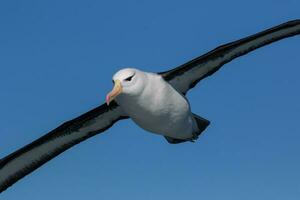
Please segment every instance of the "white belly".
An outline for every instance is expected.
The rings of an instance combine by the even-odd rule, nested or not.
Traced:
[[[180,139],[184,139],[191,138],[194,131],[193,128],[193,119],[191,115],[189,104],[185,98],[180,94],[171,86],[160,77],[158,75],[150,74],[154,77],[151,77],[151,83],[144,90],[141,96],[133,97],[121,96],[117,100],[117,102],[122,108],[127,115],[131,117],[134,122],[144,129],[151,132],[162,135],[168,136],[174,138]]]

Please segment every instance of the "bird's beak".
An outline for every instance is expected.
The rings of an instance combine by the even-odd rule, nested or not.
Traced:
[[[106,102],[108,106],[109,105],[111,101],[115,99],[122,91],[122,87],[121,82],[120,80],[116,80],[114,84],[113,90],[107,94],[106,98]]]

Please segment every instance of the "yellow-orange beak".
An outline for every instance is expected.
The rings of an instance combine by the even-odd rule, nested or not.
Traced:
[[[116,80],[112,91],[108,93],[106,97],[106,101],[107,105],[109,105],[111,101],[115,99],[122,91],[122,86],[120,81],[118,80]]]

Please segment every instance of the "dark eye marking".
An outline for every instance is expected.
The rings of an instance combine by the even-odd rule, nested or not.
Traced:
[[[133,75],[125,79],[125,81],[131,81],[135,74],[133,74]]]

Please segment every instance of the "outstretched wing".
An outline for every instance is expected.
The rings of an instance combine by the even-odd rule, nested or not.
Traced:
[[[91,137],[104,131],[112,126],[117,120],[129,118],[125,116],[124,117],[120,107],[115,103],[113,102],[108,106],[104,104],[74,119],[63,124],[57,128],[33,142],[0,160],[0,193],[19,180],[56,156],[75,145]]]
[[[264,31],[242,39],[221,46],[203,55],[172,70],[160,73],[166,81],[168,81],[172,86],[183,94],[186,94],[188,90],[194,87],[198,82],[206,77],[211,75],[219,69],[225,64],[240,56],[244,55],[256,49],[277,41],[282,39],[300,34],[300,20],[294,20],[269,29]]]

